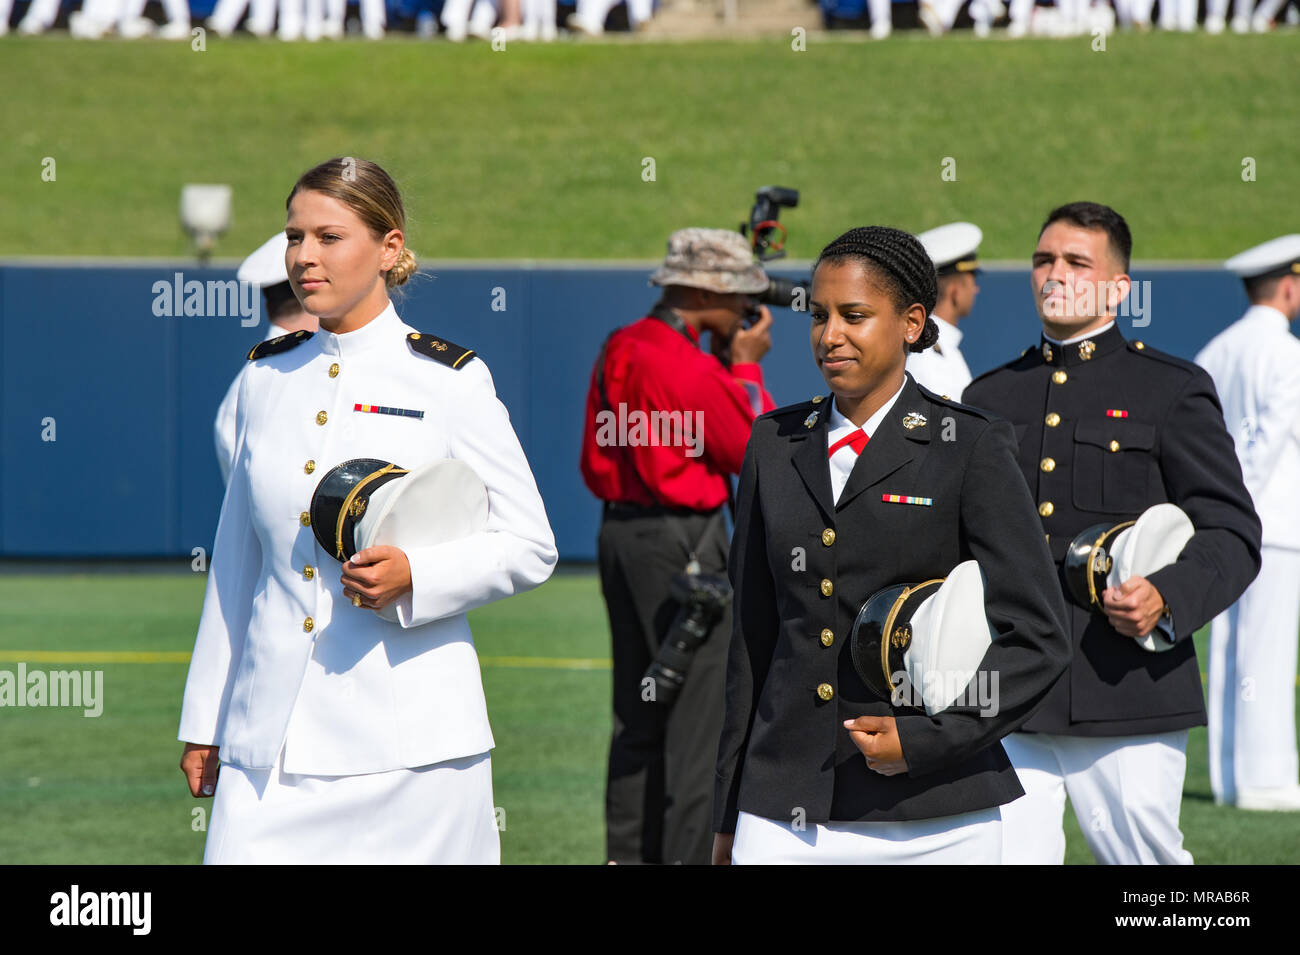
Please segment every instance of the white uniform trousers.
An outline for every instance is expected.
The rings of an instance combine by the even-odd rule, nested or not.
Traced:
[[[1067,793],[1094,858],[1102,864],[1193,864],[1191,853],[1183,848],[1179,820],[1186,765],[1187,729],[1156,734],[1118,737],[1079,737],[1015,732],[1001,741],[1017,772],[1026,795],[1002,807],[1003,864],[1063,864],[1066,840],[1062,826]]]
[[[272,769],[243,769],[226,763],[220,767],[203,864],[498,864],[501,857],[493,803],[490,754],[484,753],[417,768],[348,776],[315,776],[283,773],[283,752]]]
[[[1296,786],[1300,769],[1297,757],[1295,702],[1298,636],[1300,625],[1300,550],[1263,546],[1260,573],[1235,604],[1213,620],[1210,638],[1209,685],[1209,742],[1211,785],[1217,801],[1233,803],[1239,789],[1276,789]]]
[[[795,829],[795,824],[740,812],[732,852],[732,864],[818,864],[839,865],[862,864],[999,864],[1002,843],[999,807],[924,820],[884,822],[834,822]]]
[[[250,11],[247,26],[249,33],[259,36],[268,36],[274,28],[276,0],[219,0],[207,22],[218,34],[229,35],[235,31],[246,8]],[[230,417],[233,423],[233,409]]]

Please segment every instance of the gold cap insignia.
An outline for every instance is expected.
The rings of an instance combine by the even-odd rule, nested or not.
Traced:
[[[908,430],[912,430],[916,428],[925,426],[928,422],[926,416],[914,411],[909,411],[903,419],[903,426]]]

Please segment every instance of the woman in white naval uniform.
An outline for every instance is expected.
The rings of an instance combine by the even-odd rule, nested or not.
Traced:
[[[195,796],[215,794],[205,863],[316,862],[498,862],[499,844],[493,813],[490,758],[492,739],[467,611],[545,582],[557,561],[554,540],[532,474],[485,364],[466,350],[416,333],[397,316],[386,290],[405,282],[417,266],[405,244],[402,199],[387,173],[369,161],[333,159],[303,174],[288,199],[286,270],[304,309],[320,317],[319,333],[299,332],[255,346],[237,399],[235,460],[222,509],[197,639],[186,686],[179,738],[187,743],[181,765]],[[408,469],[447,457],[464,461],[488,487],[489,516],[483,531],[447,544],[423,548],[370,547],[342,565],[319,546],[310,526],[310,501],[319,478],[336,465],[359,456],[381,458]],[[384,621],[375,610],[393,605],[399,622]]]

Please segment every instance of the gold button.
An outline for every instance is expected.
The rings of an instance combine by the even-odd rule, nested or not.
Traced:
[[[1058,370],[1052,374],[1052,381],[1058,384],[1062,384],[1066,382],[1068,378],[1068,374],[1063,370]]]
[[[820,395],[815,395],[811,400],[813,404],[819,404],[824,400],[824,396]]]
[[[326,412],[322,410],[316,416],[316,423],[323,426],[328,420],[328,416]]]
[[[418,341],[421,339],[421,335],[418,333],[413,333],[408,336],[410,340],[414,341]]]
[[[304,527],[310,526],[311,522],[309,511],[305,511],[300,513],[300,524]]]
[[[340,370],[340,366],[336,363],[332,363],[329,368],[329,377],[334,378],[338,376]]]
[[[823,529],[821,536],[821,540],[824,546],[830,547],[835,542],[836,534],[834,530],[830,528]]]
[[[820,589],[823,596],[831,596],[833,592],[833,583],[828,579],[823,579],[820,585]]]
[[[1112,440],[1109,444],[1109,450],[1112,452],[1118,452],[1120,449],[1120,443],[1116,440]]]
[[[1054,459],[1050,457],[1044,457],[1040,463],[1040,469],[1044,472],[1051,472],[1056,468],[1056,463]]]
[[[824,701],[830,701],[834,695],[834,691],[831,685],[826,683],[822,683],[817,688],[817,694],[820,699]]]
[[[311,632],[314,628],[314,622],[310,616],[304,619],[303,628],[305,632]]]
[[[312,566],[304,566],[302,573],[305,580],[313,580],[315,571]]]
[[[1143,350],[1145,348],[1145,344],[1141,341],[1134,341],[1134,347],[1139,350]]]
[[[1060,423],[1061,419],[1059,414],[1054,412],[1048,414],[1045,418],[1045,424],[1049,427],[1057,427]]]
[[[827,628],[822,630],[820,636],[822,646],[829,647],[833,644],[834,638],[833,631]]]
[[[314,460],[309,460],[304,464],[304,469],[305,473],[310,474],[314,472],[316,466]]]
[[[1052,502],[1048,501],[1040,504],[1038,511],[1041,517],[1047,517],[1051,516],[1054,510],[1054,506]]]

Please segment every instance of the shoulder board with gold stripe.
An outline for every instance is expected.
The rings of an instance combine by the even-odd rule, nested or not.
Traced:
[[[250,361],[287,351],[310,339],[314,333],[303,330],[299,330],[294,332],[261,342],[250,350],[247,357]]]
[[[412,351],[425,357],[431,358],[453,369],[460,369],[475,357],[475,352],[435,336],[418,333],[411,333],[405,336]]]

